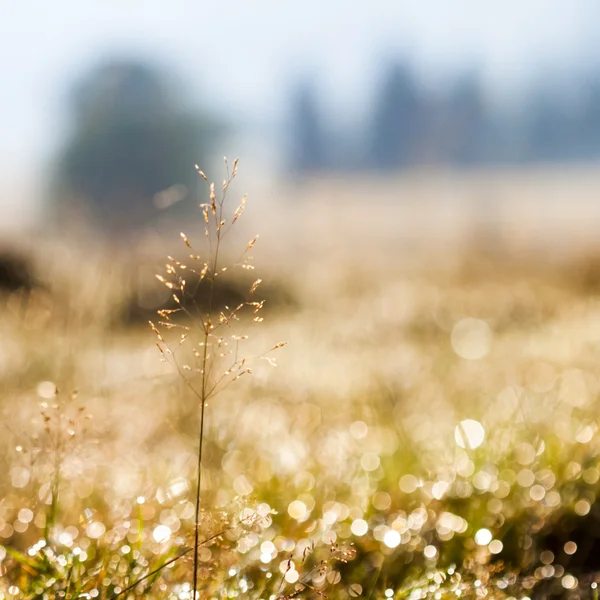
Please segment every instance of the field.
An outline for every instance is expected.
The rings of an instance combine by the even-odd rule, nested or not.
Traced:
[[[202,478],[198,585],[200,598],[451,598],[597,597],[600,508],[596,502],[600,477],[599,407],[600,311],[600,250],[597,246],[599,173],[590,168],[516,173],[416,174],[393,180],[319,179],[294,187],[282,183],[246,182],[242,172],[230,191],[233,210],[246,190],[251,192],[245,211],[223,245],[223,264],[229,264],[258,232],[261,236],[251,251],[256,270],[245,274],[244,285],[262,277],[255,298],[264,299],[263,322],[248,321],[247,357],[259,355],[281,342],[288,342],[207,401]],[[3,295],[0,319],[0,462],[0,598],[192,598],[199,410],[193,339],[202,330],[190,315],[159,334],[176,356],[160,353],[149,319],[159,328],[155,305],[171,301],[172,292],[153,276],[165,273],[165,256],[204,255],[202,210],[195,221],[182,226],[193,250],[187,248],[174,225],[157,234],[128,238],[106,250],[86,237],[70,242],[28,237],[22,244],[38,269],[40,286]],[[234,275],[232,287],[218,288],[217,307],[236,301],[241,283]]]

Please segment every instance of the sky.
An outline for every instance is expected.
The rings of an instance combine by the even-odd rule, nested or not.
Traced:
[[[70,84],[99,57],[116,54],[150,57],[182,76],[190,87],[190,102],[204,102],[239,123],[265,133],[285,120],[285,107],[290,88],[298,75],[315,76],[329,114],[360,120],[369,102],[383,61],[394,52],[410,61],[432,85],[443,85],[444,78],[463,69],[478,68],[488,86],[497,96],[519,93],[543,67],[552,71],[575,72],[590,64],[591,53],[600,54],[600,44],[596,41],[600,10],[597,0],[374,0],[353,3],[346,0],[227,0],[85,0],[0,0],[0,135],[0,182],[44,164],[64,134],[67,123],[64,110],[65,96]]]

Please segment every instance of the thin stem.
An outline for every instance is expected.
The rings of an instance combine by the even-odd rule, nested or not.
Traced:
[[[205,409],[206,405],[205,390],[205,370],[208,341],[208,332],[205,336],[205,340],[203,362],[203,381],[201,399],[202,406],[201,407],[198,457],[197,472],[197,485],[196,496],[195,519],[194,554],[193,593],[193,600],[196,600],[197,596],[198,551],[199,549],[199,524],[201,497],[201,483],[203,446]]]
[[[151,577],[170,565],[182,558],[194,549],[192,546],[181,551],[178,555],[162,564],[162,565],[151,571],[121,591],[111,596],[109,600],[115,600],[120,596],[125,594],[135,588],[140,583]],[[197,546],[202,546],[220,537],[229,531],[230,531],[236,526],[230,526],[206,538],[197,544]],[[241,518],[240,523],[243,523],[253,517],[253,515],[242,519]]]
[[[50,489],[51,495],[51,502],[47,519],[45,525],[45,538],[49,539],[53,527],[55,523],[58,504],[58,496],[60,485],[60,471],[62,460],[61,454],[62,450],[61,443],[62,415],[58,415],[61,421],[57,427],[54,443],[55,447],[54,464],[54,469],[51,487]]]
[[[199,525],[201,501],[201,484],[202,468],[203,446],[205,415],[207,378],[206,375],[206,366],[208,354],[209,330],[209,317],[207,319],[204,336],[204,341],[202,367],[202,387],[200,396],[201,404],[201,408],[199,434],[199,441],[197,471],[197,484],[196,495],[195,518],[194,552],[193,577],[193,594],[192,599],[196,600],[197,596],[197,585],[199,538]],[[212,285],[211,287],[211,304],[212,302]],[[214,278],[214,274],[211,278],[211,283]]]
[[[140,583],[158,573],[163,569],[177,561],[184,556],[190,552],[194,548],[188,548],[183,551],[179,554],[165,563],[134,582],[134,583],[130,585],[121,591],[111,596],[109,600],[115,600],[120,596],[125,594],[133,589]]]
[[[193,593],[192,600],[197,600],[197,582],[199,555],[199,525],[201,502],[201,484],[204,430],[205,418],[205,412],[207,397],[208,377],[207,370],[208,346],[211,333],[211,317],[214,294],[214,284],[217,271],[220,243],[221,239],[220,230],[217,224],[217,237],[213,265],[210,277],[210,283],[209,302],[205,327],[204,328],[204,341],[202,366],[201,412],[200,417],[199,440],[197,471],[197,485],[196,496],[195,519],[194,555],[193,572]],[[220,204],[219,219],[222,217],[222,201]]]

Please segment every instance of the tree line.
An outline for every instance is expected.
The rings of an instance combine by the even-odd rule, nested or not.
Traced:
[[[292,173],[394,171],[422,166],[440,165],[465,168],[485,165],[580,161],[600,158],[600,70],[567,90],[548,81],[511,108],[491,104],[479,79],[474,73],[457,78],[440,93],[422,85],[416,73],[400,60],[388,64],[373,95],[371,106],[359,120],[341,128],[328,119],[313,80],[298,82],[289,100],[289,119],[286,125],[288,165]],[[56,160],[52,185],[51,215],[63,228],[77,212],[113,234],[154,220],[166,212],[171,215],[185,213],[194,203],[197,178],[193,163],[205,165],[216,152],[226,128],[220,116],[195,106],[184,84],[157,66],[135,60],[119,59],[98,63],[77,81],[70,93],[71,129]]]
[[[421,83],[417,75],[406,63],[393,60],[384,71],[370,105],[358,127],[354,124],[341,129],[334,126],[325,114],[314,82],[305,80],[297,84],[290,97],[289,146],[289,166],[292,171],[303,173],[338,170],[364,170],[395,171],[423,165],[466,167],[594,160],[600,158],[600,71],[595,72],[569,86],[558,80],[554,83],[547,79],[509,107],[491,103],[478,76],[473,74],[459,76],[441,92],[435,92]]]

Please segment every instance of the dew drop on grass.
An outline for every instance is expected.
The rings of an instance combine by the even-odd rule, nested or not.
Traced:
[[[285,580],[289,583],[294,583],[298,581],[299,577],[299,572],[294,569],[289,569],[285,575]]]
[[[380,459],[379,455],[373,452],[365,452],[362,456],[360,461],[361,465],[364,470],[369,472],[374,471],[380,466]]]
[[[334,585],[338,584],[341,580],[341,575],[339,571],[332,571],[327,575],[327,579],[330,584]]]
[[[374,507],[378,510],[383,511],[387,510],[391,505],[391,498],[389,494],[385,492],[380,491],[375,493],[372,499],[372,503]]]
[[[295,500],[290,503],[288,507],[288,514],[294,519],[300,520],[304,518],[306,514],[307,510],[307,506],[303,502],[299,500]]]
[[[154,528],[152,535],[153,539],[158,543],[162,543],[168,541],[171,535],[171,531],[169,527],[165,525],[159,525]]]
[[[29,523],[33,520],[34,516],[33,512],[28,508],[24,508],[19,510],[18,515],[18,520],[23,523]]]
[[[568,555],[574,555],[577,550],[577,545],[574,541],[570,541],[564,544],[564,552]]]
[[[368,426],[362,421],[355,421],[350,425],[349,430],[351,435],[356,439],[362,439],[367,435],[368,431]]]
[[[402,492],[407,493],[412,493],[417,489],[419,485],[419,481],[413,474],[407,474],[402,476],[399,482],[399,486]]]
[[[368,524],[365,520],[361,519],[357,519],[352,522],[351,528],[351,532],[355,535],[359,537],[365,535],[368,531]]]
[[[531,499],[537,502],[541,501],[546,495],[546,489],[541,485],[537,484],[532,486],[529,492]]]
[[[401,536],[396,530],[390,530],[385,533],[383,540],[384,544],[389,548],[396,548],[400,544],[401,540]]]
[[[455,429],[454,436],[456,444],[460,447],[466,449],[475,449],[481,445],[485,438],[485,430],[482,425],[478,421],[471,419],[467,419],[460,422]]]
[[[43,381],[38,384],[36,391],[38,396],[44,399],[52,399],[56,396],[57,392],[56,386],[53,382],[49,381]]]
[[[454,325],[451,335],[451,345],[456,354],[462,358],[469,360],[478,360],[486,356],[490,351],[493,335],[492,331],[487,323],[479,319],[469,318],[465,318]]]
[[[575,503],[574,509],[575,513],[580,516],[584,516],[588,514],[590,510],[591,507],[589,502],[585,500],[580,500]]]
[[[487,528],[482,528],[477,531],[475,535],[475,541],[477,545],[483,546],[487,546],[492,540],[492,534]]]
[[[105,533],[106,529],[104,524],[98,521],[93,521],[87,525],[86,529],[86,533],[89,538],[93,539],[97,539],[101,537]]]

